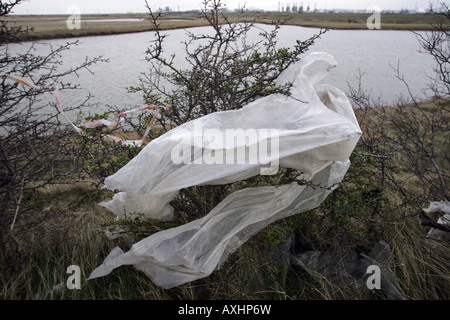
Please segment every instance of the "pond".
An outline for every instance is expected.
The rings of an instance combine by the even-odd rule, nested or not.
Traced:
[[[358,76],[363,73],[362,85],[363,89],[371,92],[373,97],[378,97],[387,104],[392,103],[401,95],[407,95],[407,90],[403,83],[397,79],[394,68],[399,67],[413,94],[422,98],[434,66],[434,60],[429,55],[419,52],[420,45],[414,33],[406,31],[370,30],[330,30],[310,48],[309,52],[322,51],[330,53],[336,60],[338,65],[323,82],[337,87],[347,93],[350,86],[358,86]],[[143,104],[141,93],[128,93],[127,87],[139,85],[139,74],[151,72],[149,63],[145,61],[145,52],[154,36],[154,31],[128,34],[79,38],[79,44],[63,54],[61,69],[79,64],[87,57],[102,56],[109,59],[110,63],[101,63],[92,67],[93,75],[87,72],[81,73],[79,78],[73,77],[73,81],[80,84],[81,90],[63,93],[63,100],[66,106],[84,100],[89,91],[94,97],[92,102],[99,102],[98,109],[92,112],[103,112],[107,105],[115,105],[125,109]],[[178,66],[184,66],[182,41],[187,40],[186,29],[162,31],[166,36],[164,52],[167,56],[176,53]],[[282,26],[279,32],[279,46],[291,47],[298,40],[305,40],[314,34],[318,33],[319,29],[293,26]],[[10,52],[19,52],[27,49],[30,43],[10,45]],[[68,39],[58,39],[45,41],[53,46],[67,43]],[[189,28],[189,32],[200,33],[210,32],[208,27]],[[35,54],[44,54],[49,51],[47,46],[37,45]],[[257,41],[260,30],[256,29],[249,34],[250,41]],[[257,25],[257,27],[266,30],[272,30],[271,26]]]

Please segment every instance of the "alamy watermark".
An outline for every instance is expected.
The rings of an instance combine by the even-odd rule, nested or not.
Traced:
[[[381,270],[379,266],[375,265],[371,265],[367,268],[366,275],[369,274],[371,275],[367,278],[366,283],[367,288],[371,290],[376,289],[381,289]]]
[[[172,138],[176,143],[174,147],[171,151],[171,159],[174,165],[178,165],[182,164],[189,165],[203,164],[204,165],[237,165],[244,164],[261,166],[260,175],[273,175],[277,173],[279,168],[279,129],[254,129],[250,128],[220,129],[211,128],[203,130],[201,121],[196,121],[193,126],[193,131],[181,129],[175,132]]]
[[[66,12],[70,15],[66,22],[67,28],[70,30],[77,29],[81,29],[81,10],[79,6],[73,5],[67,8]]]
[[[368,29],[372,30],[373,29],[381,29],[381,8],[377,6],[373,5],[372,5],[367,8],[366,12],[371,13],[372,13],[372,15],[368,17],[366,24]]]
[[[71,275],[67,278],[66,284],[68,289],[71,290],[77,289],[77,290],[81,289],[81,270],[79,266],[75,265],[72,265],[67,268],[66,272]]]

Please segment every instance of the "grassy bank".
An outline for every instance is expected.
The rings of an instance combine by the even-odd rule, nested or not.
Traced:
[[[11,26],[26,26],[34,29],[24,40],[34,40],[116,34],[151,31],[152,27],[145,14],[116,14],[114,15],[83,15],[80,29],[68,29],[66,22],[69,15],[35,16],[9,16],[6,20],[10,22]],[[243,21],[261,23],[272,23],[279,20],[286,21],[286,24],[307,27],[338,29],[358,29],[367,30],[367,20],[370,14],[345,13],[313,13],[293,14],[273,12],[271,13],[247,13],[240,15],[233,13],[226,14],[231,21]],[[381,19],[381,30],[431,30],[432,25],[444,20],[436,16],[421,14],[382,14]],[[197,27],[207,25],[206,21],[198,17],[197,13],[172,13],[164,15],[161,19],[160,29],[171,29]],[[109,21],[115,19],[136,19],[136,21]]]
[[[262,13],[258,14],[250,14],[247,19],[262,23],[269,23],[277,19],[286,20],[286,24],[307,27],[338,29],[354,29],[367,30],[367,21],[371,14],[351,13],[313,13],[299,14],[277,13]],[[419,14],[381,14],[381,30],[431,30],[431,25],[439,22],[446,23],[445,19],[431,15]]]
[[[69,29],[67,26],[67,15],[44,16],[11,16],[7,19],[12,26],[22,26],[34,29],[27,35],[22,37],[23,41],[30,40],[55,39],[58,38],[70,38],[88,36],[109,35],[149,31],[153,30],[151,25],[145,15],[134,15],[124,14],[122,15],[83,15],[80,25],[80,29]],[[178,15],[165,19],[161,24],[161,30],[170,29],[185,28],[208,25],[191,13],[186,15]],[[117,19],[137,19],[134,21],[119,21],[109,21]]]
[[[123,240],[108,240],[104,233],[107,224],[111,222],[112,216],[95,203],[106,196],[85,186],[77,186],[54,191],[40,197],[44,200],[52,200],[42,208],[48,213],[57,210],[64,210],[65,214],[61,219],[40,226],[40,232],[46,233],[46,237],[52,237],[63,228],[70,226],[67,240],[54,247],[31,253],[31,260],[7,281],[3,280],[0,299],[55,300],[63,299],[108,300],[212,299],[311,300],[345,299],[358,300],[386,299],[382,292],[331,283],[325,278],[313,278],[301,270],[271,257],[267,252],[267,246],[277,247],[268,236],[287,234],[285,226],[308,222],[308,215],[302,215],[284,220],[264,230],[237,250],[222,267],[209,277],[165,291],[156,286],[141,272],[130,266],[121,267],[106,277],[87,281],[90,272],[103,262],[104,257],[116,246],[126,249],[130,244]],[[450,279],[448,273],[450,257],[448,244],[442,243],[430,243],[425,240],[426,229],[420,226],[415,215],[404,210],[380,213],[375,219],[376,237],[386,239],[394,252],[392,268],[408,299],[450,299]],[[138,238],[183,222],[178,218],[174,223],[142,223],[138,226],[129,226],[142,232],[137,234]],[[67,290],[66,283],[68,276],[66,270],[69,265],[81,266],[81,290]],[[32,236],[22,244],[31,246],[43,240]]]
[[[195,218],[183,212],[176,212],[174,221],[168,222],[144,221],[115,221],[113,214],[96,204],[112,197],[111,192],[94,188],[88,183],[56,186],[34,193],[24,194],[23,203],[35,203],[37,214],[19,217],[14,230],[10,235],[19,239],[20,246],[16,249],[25,259],[15,270],[1,276],[0,299],[95,299],[99,300],[170,299],[283,299],[302,300],[351,299],[387,299],[381,291],[361,287],[338,285],[322,277],[313,277],[296,267],[270,253],[292,239],[292,233],[300,233],[314,250],[354,249],[365,253],[376,243],[381,240],[387,241],[392,250],[391,269],[408,299],[431,299],[448,300],[450,296],[450,252],[448,243],[425,239],[429,228],[419,225],[418,208],[427,206],[427,201],[399,203],[397,193],[393,190],[386,190],[385,197],[366,200],[361,197],[361,189],[378,187],[374,183],[373,159],[357,147],[352,158],[352,166],[343,185],[335,191],[320,208],[277,222],[260,232],[231,255],[224,265],[210,276],[169,290],[164,290],[156,286],[142,273],[130,266],[118,268],[106,277],[87,281],[90,272],[95,269],[116,245],[125,250],[133,243],[158,231],[186,223]],[[68,277],[66,270],[69,265],[81,266],[81,290],[68,290],[65,284]],[[131,230],[132,239],[121,238],[109,241],[104,232],[112,228]],[[368,132],[365,119],[377,117],[377,111],[356,112],[364,133]],[[197,192],[199,202],[209,196],[208,189],[193,189],[189,192]],[[433,113],[435,104],[426,102],[422,106],[428,113]],[[21,234],[22,226],[33,225],[32,232]],[[411,182],[408,176],[408,168],[404,168],[405,183]],[[447,109],[450,105],[450,100],[443,100]],[[396,128],[387,128],[394,133]]]

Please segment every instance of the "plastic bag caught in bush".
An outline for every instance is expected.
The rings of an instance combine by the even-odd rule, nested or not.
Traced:
[[[278,84],[292,82],[291,96],[276,94],[262,98],[238,110],[214,113],[182,125],[149,143],[133,160],[105,181],[106,188],[122,190],[111,201],[101,204],[120,216],[141,213],[150,218],[171,219],[173,210],[169,204],[180,189],[198,185],[231,183],[260,174],[273,174],[279,166],[303,171],[303,179],[311,181],[310,184],[295,183],[284,185],[243,189],[229,195],[204,217],[181,226],[156,233],[135,244],[126,254],[119,248],[115,248],[98,268],[91,273],[90,279],[108,275],[113,269],[123,265],[132,265],[142,271],[158,285],[164,288],[169,288],[207,276],[215,270],[243,243],[266,226],[280,219],[317,207],[341,182],[350,164],[348,159],[362,134],[351,106],[344,93],[336,88],[319,83],[336,64],[332,57],[325,53],[312,53],[283,72],[277,80]],[[246,138],[240,139],[242,133]]]
[[[111,190],[121,190],[111,201],[101,204],[121,217],[130,217],[135,213],[143,214],[150,218],[171,220],[173,209],[169,204],[180,189],[198,185],[210,185],[225,184],[246,179],[261,173],[274,173],[278,165],[299,170],[305,173],[314,173],[334,161],[347,161],[360,136],[360,129],[350,104],[344,93],[334,87],[318,84],[336,64],[332,57],[325,53],[312,53],[283,72],[277,80],[278,84],[293,82],[290,98],[280,94],[274,94],[253,102],[241,109],[214,113],[176,127],[164,135],[152,141],[133,159],[116,173],[105,180],[105,187]]]

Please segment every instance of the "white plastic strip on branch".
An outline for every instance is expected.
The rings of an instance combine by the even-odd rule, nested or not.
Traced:
[[[11,80],[21,84],[32,88],[36,90],[41,90],[29,80],[20,76],[12,75],[0,74],[0,76],[3,76]]]
[[[83,131],[75,125],[70,120],[66,115],[63,110],[62,107],[62,102],[61,93],[57,85],[55,83],[54,86],[54,95],[57,102],[57,105],[59,110],[61,114],[66,120],[74,129],[77,133],[82,134],[83,134]]]
[[[329,54],[316,52],[305,56],[301,61],[285,70],[277,80],[277,86],[292,82],[291,97],[275,94],[259,99],[238,110],[214,113],[184,124],[153,140],[133,159],[116,173],[105,180],[105,187],[112,190],[120,190],[111,201],[100,203],[122,218],[144,215],[148,218],[170,220],[174,213],[169,203],[181,189],[199,185],[218,185],[241,181],[259,174],[274,174],[280,166],[304,172],[301,178],[311,182],[304,185],[299,181],[284,185],[242,189],[229,195],[204,217],[181,226],[159,232],[134,244],[127,253],[116,247],[100,266],[92,272],[89,279],[105,276],[114,269],[123,265],[133,265],[144,273],[156,284],[164,288],[169,288],[208,276],[224,262],[228,256],[252,236],[274,221],[317,207],[341,182],[350,164],[349,158],[361,135],[361,131],[350,103],[344,93],[339,89],[319,83],[337,63]],[[257,151],[259,157],[254,161],[247,161],[246,155],[239,157],[240,151],[248,151],[251,156],[251,150]],[[236,133],[233,139],[221,139],[229,133]]]
[[[156,111],[143,136],[140,140],[127,140],[111,135],[102,135],[108,140],[128,146],[142,146],[150,131],[159,112],[159,109],[170,110],[170,105],[166,104],[166,106],[148,106],[131,110],[118,114],[119,122],[113,122],[103,119],[87,122],[84,126],[87,128],[95,128],[101,125],[104,125],[111,129],[119,128],[123,122],[123,117],[130,113],[146,110],[156,110]],[[85,135],[85,133],[70,120],[64,112],[62,105],[62,100],[61,93],[56,83],[53,86],[54,94],[57,104],[59,112],[78,134]],[[35,85],[32,81],[21,76],[13,75],[0,74],[0,78],[3,76],[11,80],[39,91],[42,90]]]

